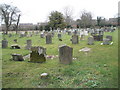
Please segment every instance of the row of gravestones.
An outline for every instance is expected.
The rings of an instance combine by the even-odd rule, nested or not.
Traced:
[[[100,37],[95,36],[97,37],[90,36],[88,39],[88,45],[93,45],[94,43],[94,41],[98,40],[99,41],[103,41],[104,46],[105,45],[109,45],[110,43],[111,40],[112,42],[112,36],[108,36],[110,35],[106,36],[106,39],[103,40],[103,35],[102,37],[98,36]],[[79,40],[78,35],[73,35],[71,40],[72,42],[72,44],[78,44],[79,42]],[[52,37],[49,33],[46,37],[46,44],[51,44],[52,42]],[[30,49],[32,45],[32,41],[30,40],[25,41],[27,42],[27,44],[25,48],[29,50]],[[8,41],[6,40],[2,40],[2,48],[7,48],[8,46]],[[61,39],[61,34],[58,34],[58,38]],[[16,45],[11,46],[12,48],[17,47],[19,46]],[[17,42],[17,39],[14,39],[14,42]],[[82,39],[84,37],[81,37],[81,41]],[[17,49],[19,49],[18,47]],[[101,38],[102,38],[102,39],[101,40]]]
[[[39,63],[47,62],[46,61],[46,48],[38,46],[34,47],[31,47],[30,60],[30,62]],[[73,55],[73,48],[69,47],[70,46],[62,45],[64,46],[60,46],[59,49],[59,59],[60,63],[65,64],[71,64],[72,63]],[[23,55],[17,54],[12,54],[12,59],[15,61],[24,61],[24,60],[22,56]]]

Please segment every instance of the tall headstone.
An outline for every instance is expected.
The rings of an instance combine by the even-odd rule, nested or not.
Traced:
[[[110,43],[109,39],[104,39],[103,41],[103,45],[109,45]]]
[[[74,49],[68,46],[64,45],[65,46],[60,46],[59,49],[59,59],[60,63],[64,64],[68,64],[72,63],[73,50]]]
[[[46,37],[46,44],[51,44],[52,42],[52,35],[51,34],[47,34]]]
[[[29,50],[30,50],[32,45],[32,41],[29,39],[30,40],[26,40],[26,44],[27,44],[25,48]]]
[[[2,48],[7,48],[8,46],[8,41],[6,40],[2,40]]]
[[[32,51],[30,54],[30,60],[31,62],[42,63],[46,61],[46,48],[42,47],[38,47],[40,46],[36,47],[31,47],[31,51]]]
[[[108,35],[105,37],[110,40],[108,41],[112,41],[112,36]]]
[[[78,44],[79,42],[79,40],[78,35],[72,35],[72,44]]]
[[[94,43],[94,39],[91,35],[88,39],[88,45],[93,45]]]

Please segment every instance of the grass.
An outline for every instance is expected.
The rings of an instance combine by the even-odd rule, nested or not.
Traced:
[[[67,35],[62,35],[62,37],[63,41],[61,43],[58,39],[56,33],[52,40],[54,42],[51,44],[45,44],[45,38],[40,38],[40,35],[33,35],[33,37],[25,37],[21,38],[20,39],[18,35],[13,34],[13,35],[14,36],[9,38],[7,35],[3,36],[4,37],[9,41],[9,47],[5,49],[2,49],[2,87],[5,88],[118,88],[118,30],[114,31],[116,32],[109,33],[111,32],[106,32],[105,35],[112,35],[113,37],[113,45],[100,45],[101,42],[95,42],[95,45],[87,45],[87,39],[88,35],[84,41],[79,41],[79,44],[73,45],[70,41],[71,36]],[[27,62],[30,60],[20,61],[11,61],[11,55],[9,54],[16,53],[26,55],[30,53],[29,51],[24,49],[27,38],[32,40],[32,45],[35,46],[42,46],[46,48],[47,48],[47,54],[50,55],[58,55],[58,47],[61,45],[66,44],[71,47],[73,48],[73,55],[76,59],[77,60],[73,60],[73,63],[69,65],[64,65],[59,63],[59,58],[49,59],[44,63],[40,64],[41,63],[35,63]],[[14,44],[13,40],[18,38],[18,44],[23,48],[21,49],[10,49],[10,45]],[[79,48],[80,49],[84,47],[88,47],[92,49],[91,50],[87,55],[83,52],[79,52]],[[46,72],[50,76],[46,79],[42,79],[40,78],[40,74]]]

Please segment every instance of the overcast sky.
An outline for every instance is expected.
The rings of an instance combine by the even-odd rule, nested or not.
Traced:
[[[80,15],[80,12],[84,10],[91,12],[93,16],[93,18],[97,18],[95,17],[100,16],[107,18],[107,19],[110,18],[115,17],[118,12],[118,1],[120,0],[0,0],[0,4],[4,3],[9,4],[11,4],[18,7],[21,10],[22,14],[20,21],[20,23],[32,23],[36,24],[38,22],[43,22],[47,20],[49,18],[47,18],[50,12],[53,11],[57,10],[58,11],[63,12],[65,7],[68,6],[72,8],[73,10],[73,17],[74,19],[78,19]]]

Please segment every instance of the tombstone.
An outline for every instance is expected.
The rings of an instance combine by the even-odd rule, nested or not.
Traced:
[[[72,63],[73,50],[74,49],[68,46],[64,45],[65,46],[60,46],[59,49],[59,59],[60,63],[64,64],[68,64]]]
[[[46,37],[46,44],[51,44],[52,42],[52,38],[51,34],[47,34]]]
[[[30,50],[32,45],[32,41],[30,40],[26,40],[27,45],[26,46],[25,48],[28,50]]]
[[[17,39],[12,40],[16,43],[17,43]]]
[[[2,39],[2,48],[7,48],[8,46],[8,41],[4,39],[3,41]]]
[[[11,49],[20,49],[20,46],[16,44],[12,45],[11,44]]]
[[[81,35],[81,36],[80,40],[84,40],[84,35]]]
[[[103,41],[103,45],[109,45],[110,43],[109,39],[104,39]]]
[[[103,41],[103,35],[93,35],[94,40],[97,41]]]
[[[79,42],[79,40],[78,35],[72,35],[72,44],[78,44]]]
[[[91,35],[88,39],[88,45],[93,45],[94,43],[94,39]]]
[[[71,35],[71,33],[72,32],[68,31],[68,35]]]
[[[31,47],[31,51],[32,51],[30,54],[30,60],[31,62],[42,63],[46,61],[46,48],[42,47],[38,47],[40,46],[36,47]]]
[[[75,30],[74,33],[74,35],[77,35],[77,30]]]
[[[58,33],[58,39],[61,39],[61,35],[62,34]]]
[[[44,38],[44,34],[42,32],[40,35],[41,38]]]
[[[108,41],[112,41],[112,36],[107,35],[106,38],[110,40]]]
[[[20,54],[12,54],[12,57],[14,61],[24,61],[23,56]]]
[[[12,37],[12,33],[11,35],[10,33],[8,37]]]
[[[20,38],[24,37],[24,34],[20,34]]]

